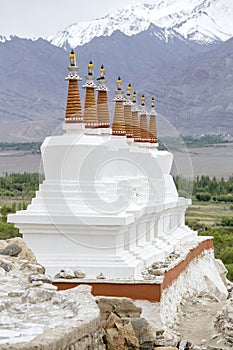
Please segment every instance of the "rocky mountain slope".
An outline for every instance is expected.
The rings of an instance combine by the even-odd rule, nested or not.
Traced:
[[[60,124],[64,118],[67,88],[64,78],[67,74],[66,67],[69,63],[68,54],[64,48],[87,42],[75,49],[81,76],[85,76],[89,59],[94,61],[96,77],[101,63],[105,65],[110,91],[110,110],[113,111],[114,105],[112,101],[118,75],[122,77],[124,88],[130,82],[139,95],[145,93],[148,98],[155,95],[158,113],[162,115],[182,134],[226,133],[233,134],[233,39],[221,41],[233,36],[233,29],[229,17],[233,11],[233,3],[229,0],[194,0],[190,1],[166,0],[145,4],[139,4],[129,7],[90,23],[80,31],[80,23],[63,31],[63,37],[56,41],[59,36],[50,38],[51,43],[44,39],[32,40],[21,39],[14,36],[7,38],[0,36],[0,104],[0,140],[5,141],[9,140],[22,141],[43,140],[45,136],[52,133]],[[200,18],[212,18],[213,26],[207,21],[209,35],[201,36],[201,29],[206,30],[206,26],[200,24]],[[158,121],[160,134],[169,135],[169,131],[160,117]],[[212,42],[207,45],[202,44]]]
[[[125,88],[130,81],[139,94],[144,92],[149,99],[153,94],[157,101],[157,107],[158,113],[162,114],[183,134],[222,133],[233,133],[233,123],[232,119],[233,107],[232,103],[233,85],[233,38],[221,44],[216,44],[207,48],[191,42],[185,42],[176,38],[169,39],[167,43],[159,39],[157,35],[161,29],[151,25],[148,30],[131,37],[125,35],[118,31],[110,37],[96,38],[76,50],[82,78],[86,74],[87,64],[90,59],[94,60],[96,75],[98,77],[98,67],[104,62],[109,82],[110,91],[110,107],[112,111],[115,105],[111,101],[114,94],[116,77],[120,74]],[[36,41],[15,38],[5,43],[0,43],[0,80],[5,83],[0,86],[0,134],[1,140],[41,140],[55,129],[63,121],[67,89],[67,84],[64,80],[68,63],[68,54],[62,49],[56,47],[41,39]]]

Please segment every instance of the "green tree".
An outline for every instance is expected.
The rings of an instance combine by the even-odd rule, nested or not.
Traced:
[[[222,260],[224,264],[233,264],[233,247],[227,247],[227,248],[220,252],[220,259]]]

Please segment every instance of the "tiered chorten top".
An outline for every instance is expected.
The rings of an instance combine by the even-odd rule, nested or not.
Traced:
[[[115,108],[113,121],[112,130],[112,135],[117,135],[122,136],[126,135],[125,121],[124,116],[124,112],[123,103],[125,102],[124,91],[122,88],[122,82],[120,77],[118,77],[117,84],[117,88],[115,91],[116,95],[114,99],[115,103]]]
[[[138,117],[139,109],[137,103],[137,95],[135,91],[132,96],[132,115],[133,131],[134,141],[136,142],[140,142],[141,138],[141,134],[139,126]]]
[[[141,100],[141,108],[140,125],[141,138],[140,142],[149,142],[150,140],[148,127],[147,116],[147,112],[146,108],[145,101],[146,100],[144,95],[142,95]]]
[[[85,127],[88,128],[94,128],[98,127],[97,107],[95,97],[95,90],[97,87],[94,82],[95,77],[94,76],[94,66],[91,60],[88,66],[88,75],[85,76],[86,80],[86,82],[83,86],[86,90],[85,102],[84,111],[84,119]]]
[[[133,132],[132,113],[132,99],[131,94],[132,88],[130,83],[127,88],[126,100],[125,101],[123,105],[124,105],[124,114],[126,133],[126,137],[129,138],[133,138]]]
[[[157,133],[156,122],[156,117],[155,104],[155,100],[153,97],[151,100],[150,121],[149,126],[150,143],[158,143]]]
[[[107,86],[106,87],[107,80],[105,77],[105,70],[103,64],[100,69],[100,77],[96,79],[98,80],[99,85],[96,90],[98,91],[97,106],[97,111],[98,121],[99,127],[104,128],[109,128],[110,126],[109,115],[108,100],[107,93],[109,90]]]
[[[81,105],[78,81],[82,80],[78,74],[79,67],[76,64],[76,56],[72,49],[70,56],[70,66],[68,67],[69,73],[68,77],[65,79],[69,81],[65,120],[66,123],[84,123],[86,128],[110,128],[110,123],[108,102],[108,98],[107,94],[109,90],[106,85],[107,81],[104,67],[103,64],[100,69],[100,77],[97,78],[98,86],[94,83],[94,67],[91,60],[88,65],[88,73],[86,76],[86,81],[83,86],[86,90],[84,111],[83,115]],[[136,142],[149,142],[156,145],[158,141],[156,123],[155,98],[152,98],[151,105],[149,126],[148,128],[147,113],[144,94],[142,95],[140,109],[137,104],[137,96],[135,91],[132,96],[132,89],[131,84],[128,84],[126,97],[122,88],[122,82],[120,77],[118,77],[117,84],[116,95],[114,99],[115,105],[112,127],[112,135],[119,136],[125,136],[132,139]],[[96,104],[95,89],[98,93],[97,102]],[[138,120],[139,116],[140,111],[140,121]]]
[[[79,68],[76,64],[76,57],[75,53],[71,50],[70,59],[70,66],[68,67],[69,73],[68,77],[64,78],[69,81],[67,100],[66,107],[66,112],[65,119],[66,123],[83,123],[83,120],[81,104],[78,83],[79,80],[82,80],[78,74],[78,70]]]

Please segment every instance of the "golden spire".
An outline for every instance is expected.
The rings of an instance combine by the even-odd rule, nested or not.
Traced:
[[[95,90],[96,86],[94,82],[94,66],[91,60],[88,65],[88,75],[85,76],[86,80],[86,82],[83,86],[86,90],[85,102],[84,111],[84,119],[85,127],[88,128],[94,128],[98,127],[97,108],[95,97]]]
[[[69,81],[68,92],[67,96],[66,111],[65,119],[66,123],[83,123],[82,109],[81,105],[79,89],[78,84],[78,80],[82,80],[77,73],[79,68],[76,64],[76,56],[73,50],[72,50],[70,54],[70,66],[68,67],[69,73],[68,77],[64,78]]]
[[[149,134],[148,127],[147,116],[147,112],[145,104],[145,97],[146,96],[142,95],[141,100],[141,108],[140,125],[141,138],[140,142],[149,142]]]
[[[126,99],[123,105],[124,105],[124,116],[126,133],[126,137],[129,138],[133,138],[133,132],[132,117],[132,113],[131,109],[132,105],[132,100],[131,96],[132,88],[131,84],[128,84],[127,90]]]
[[[155,100],[153,97],[151,100],[151,104],[150,117],[149,130],[150,142],[153,143],[158,143],[157,131],[156,122],[156,117],[155,104]]]
[[[139,111],[137,103],[137,95],[135,91],[132,96],[132,109],[131,107],[132,112],[132,116],[133,132],[134,141],[139,142],[140,142],[141,138],[141,135],[138,120],[138,113]]]
[[[103,65],[101,65],[100,72],[100,77],[96,79],[99,83],[99,85],[96,90],[98,91],[97,106],[97,112],[99,127],[104,128],[109,128],[110,126],[109,116],[108,101],[107,93],[109,90],[107,86],[106,87],[107,80],[105,77],[105,70]]]
[[[114,99],[115,103],[115,107],[114,114],[112,129],[112,135],[124,136],[126,133],[124,115],[124,111],[123,104],[125,101],[124,95],[124,91],[122,89],[122,82],[120,77],[118,77],[117,84],[117,89],[115,90],[116,96]]]

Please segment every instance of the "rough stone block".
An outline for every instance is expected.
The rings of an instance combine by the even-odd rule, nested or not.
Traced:
[[[141,313],[141,308],[136,306],[131,298],[119,298],[105,297],[99,296],[101,297],[96,297],[96,300],[99,307],[100,308],[101,318],[104,322],[108,318],[111,312],[112,312],[123,318],[129,318],[127,317],[135,318],[140,317]]]
[[[106,337],[106,342],[108,345],[108,347],[106,348],[113,350],[128,350],[126,345],[125,344],[125,338],[123,333],[118,331],[116,328],[110,328],[112,329],[107,329],[106,332],[105,339]]]

